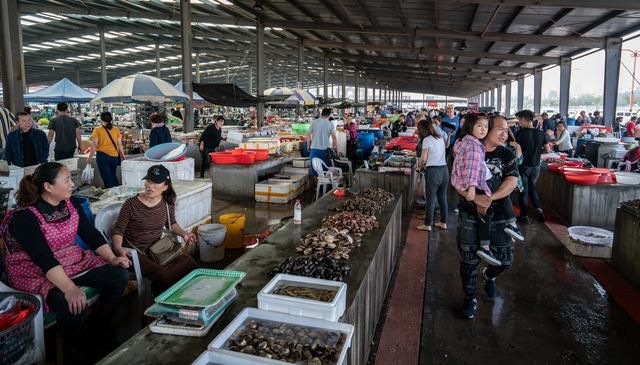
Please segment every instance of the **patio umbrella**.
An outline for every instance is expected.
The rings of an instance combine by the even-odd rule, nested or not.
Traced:
[[[201,103],[205,102],[205,99],[201,97],[198,93],[194,92],[193,93],[193,101]],[[176,84],[174,85],[176,89],[177,89],[180,91],[184,91],[183,86],[183,81],[181,80]]]
[[[184,92],[178,90],[171,84],[158,78],[142,74],[136,74],[114,80],[102,89],[91,102],[94,104],[123,102],[121,103],[142,102],[160,102],[174,101],[181,102],[190,99]]]
[[[285,104],[304,105],[313,105],[317,103],[317,98],[307,91],[306,90],[297,88],[291,96],[284,101]]]
[[[274,88],[271,88],[264,90],[263,96],[279,96],[286,97],[290,96],[294,94],[294,90],[290,88],[284,87],[278,87]]]
[[[65,77],[63,79],[48,87],[40,90],[33,93],[24,95],[24,101],[29,102],[48,102],[52,103],[57,102],[87,102],[94,98],[96,95],[86,90],[75,84]]]

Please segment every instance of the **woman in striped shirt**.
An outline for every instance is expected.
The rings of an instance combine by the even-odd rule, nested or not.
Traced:
[[[124,257],[127,253],[122,246],[133,247],[141,252],[140,262],[143,275],[152,282],[152,288],[155,294],[159,294],[197,267],[195,262],[189,255],[181,255],[165,268],[148,257],[148,251],[150,246],[162,237],[163,228],[169,229],[184,239],[187,244],[193,244],[196,239],[194,234],[186,232],[175,220],[175,207],[176,195],[173,188],[169,171],[163,165],[155,165],[150,167],[145,177],[144,190],[141,194],[127,199],[121,209],[115,226],[112,233],[112,239],[116,255]]]

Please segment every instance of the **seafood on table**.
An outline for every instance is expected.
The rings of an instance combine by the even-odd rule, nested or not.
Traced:
[[[358,196],[364,198],[378,202],[383,206],[388,205],[394,198],[393,194],[384,190],[380,188],[368,188],[359,193]]]
[[[293,297],[298,298],[315,300],[325,302],[331,302],[335,297],[337,293],[337,288],[325,289],[298,285],[288,284],[283,284],[276,287],[272,292],[272,294]]]
[[[306,256],[313,255],[318,255],[329,256],[336,259],[349,259],[351,250],[361,245],[361,241],[360,237],[354,238],[350,235],[347,229],[340,230],[332,227],[328,228],[324,227],[311,232],[301,239],[300,243],[296,248],[296,252],[300,253]]]
[[[347,229],[353,236],[360,236],[371,231],[378,228],[379,224],[375,216],[363,214],[358,212],[347,211],[323,218],[322,223],[322,227],[333,227],[340,230]]]
[[[346,261],[332,258],[328,256],[291,256],[282,262],[271,274],[281,273],[338,281],[345,281],[352,270]]]

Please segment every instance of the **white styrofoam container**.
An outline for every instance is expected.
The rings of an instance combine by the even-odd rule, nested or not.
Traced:
[[[268,149],[270,154],[275,154],[279,152],[280,148],[280,140],[276,138],[250,138],[245,143],[240,143],[240,147],[246,149]]]
[[[286,174],[297,175],[302,175],[306,176],[305,184],[305,188],[303,189],[307,190],[311,189],[311,179],[309,178],[310,174],[310,168],[301,168],[289,166],[284,166],[283,170],[282,168],[282,173]]]
[[[173,181],[173,185],[177,195],[175,213],[177,222],[183,228],[191,226],[211,215],[212,193],[212,182],[207,180],[200,180],[196,181]]]
[[[226,138],[227,142],[239,145],[240,144],[241,144],[244,138],[244,134],[238,131],[229,131]]]
[[[309,168],[310,166],[310,158],[306,157],[301,157],[299,158],[294,158],[292,162],[292,166],[298,168]]]
[[[55,161],[64,165],[68,168],[69,171],[73,171],[78,169],[78,164],[79,158],[76,157],[72,158]]]
[[[9,208],[15,204],[15,193],[19,186],[20,182],[24,176],[24,168],[12,165],[9,165],[9,176],[0,176],[0,187],[12,189],[9,194]]]
[[[346,306],[346,302],[347,284],[343,282],[319,279],[293,275],[283,274],[277,274],[257,295],[259,309],[280,312],[300,316],[322,319],[335,322],[339,320],[344,313]],[[307,299],[279,295],[271,293],[280,285],[285,283],[296,286],[316,288],[337,289],[334,299],[330,302],[325,302]]]
[[[267,180],[267,182],[272,183],[289,183],[292,185],[291,190],[291,199],[293,199],[300,195],[305,189],[306,181],[308,177],[306,175],[282,174],[289,176],[289,179],[282,179],[275,177]]]
[[[252,361],[253,364],[267,364],[280,365],[288,363],[223,349],[225,343],[237,330],[241,328],[247,319],[265,320],[278,322],[330,331],[340,332],[346,335],[345,343],[338,360],[336,364],[339,365],[343,364],[348,350],[350,346],[354,331],[354,327],[349,324],[329,321],[313,318],[303,317],[252,308],[244,308],[233,320],[209,345],[209,351],[217,353],[222,353],[244,361]],[[227,364],[235,364],[235,362],[230,362]]]
[[[123,160],[121,165],[122,179],[122,185],[143,187],[144,183],[142,179],[146,174],[148,169],[152,166],[160,164],[164,166],[169,170],[172,181],[181,180],[194,181],[194,175],[195,167],[193,158],[187,158],[181,161],[171,162],[155,162],[146,160],[144,157],[130,159]]]
[[[249,360],[236,357],[235,356],[220,352],[204,351],[191,365],[206,365],[213,364],[236,365],[253,365],[255,364],[254,360],[250,359]]]
[[[255,200],[258,202],[277,203],[284,204],[289,202],[292,198],[293,189],[291,182],[284,182],[272,183],[265,181],[255,184]]]

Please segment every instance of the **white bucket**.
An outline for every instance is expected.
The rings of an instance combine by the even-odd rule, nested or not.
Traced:
[[[222,260],[224,257],[224,242],[226,235],[226,226],[222,224],[205,224],[198,227],[198,239],[200,255],[200,259],[205,262],[216,262]]]

